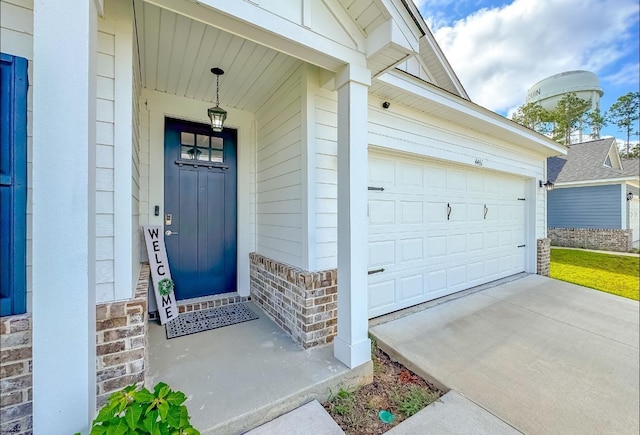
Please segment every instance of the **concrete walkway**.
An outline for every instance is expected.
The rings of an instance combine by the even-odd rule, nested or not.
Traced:
[[[638,434],[640,430],[638,410],[640,405],[639,347],[640,331],[638,302],[563,282],[535,275],[529,276],[490,288],[372,328],[371,332],[382,348],[417,373],[446,387],[460,392],[469,399],[525,434]]]

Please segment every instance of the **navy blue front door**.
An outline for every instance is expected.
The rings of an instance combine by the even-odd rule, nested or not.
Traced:
[[[175,293],[178,300],[236,291],[236,232],[236,204],[237,184],[236,151],[237,131],[232,129],[226,129],[220,133],[213,133],[209,125],[166,119],[165,126],[165,182],[164,214],[165,241],[171,272],[175,285]]]

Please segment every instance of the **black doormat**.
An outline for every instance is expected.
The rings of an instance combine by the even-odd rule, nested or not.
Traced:
[[[166,324],[166,333],[167,339],[169,339],[227,326],[252,320],[258,319],[257,315],[243,303],[238,303],[204,310],[182,313],[175,319]]]

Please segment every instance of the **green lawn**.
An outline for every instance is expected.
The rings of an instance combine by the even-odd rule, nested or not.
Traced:
[[[639,257],[613,255],[568,249],[551,249],[550,277],[632,299],[639,300]]]

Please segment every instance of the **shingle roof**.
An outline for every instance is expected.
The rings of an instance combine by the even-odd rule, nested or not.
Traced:
[[[640,158],[633,159],[623,159],[622,162],[624,174],[628,176],[636,176],[640,175]]]
[[[628,173],[621,170],[605,166],[604,163],[612,146],[615,142],[615,138],[606,138],[581,143],[573,144],[568,147],[568,154],[565,156],[551,157],[547,159],[547,164],[548,180],[554,183],[596,180],[598,181],[633,176],[634,174]],[[622,168],[626,169],[624,163]]]

